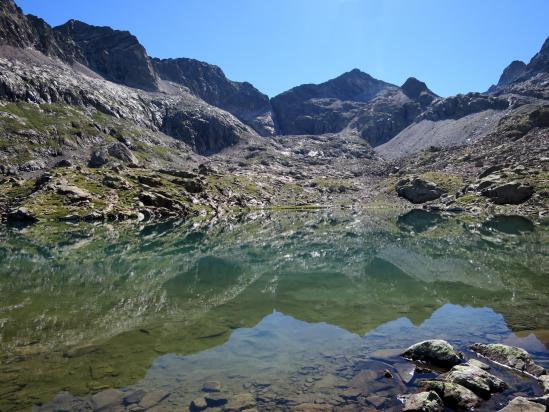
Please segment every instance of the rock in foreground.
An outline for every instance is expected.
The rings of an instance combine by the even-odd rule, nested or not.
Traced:
[[[463,365],[455,365],[445,377],[445,381],[461,385],[475,393],[477,395],[484,398],[489,398],[492,393],[504,391],[508,387],[507,384],[500,379],[486,371],[475,366]]]
[[[481,400],[475,393],[461,385],[458,384],[434,380],[421,381],[419,385],[422,389],[436,392],[442,399],[445,405],[457,410],[472,410],[480,404]]]
[[[500,409],[500,412],[545,412],[546,408],[542,405],[531,401],[523,397],[518,397],[509,402],[509,404],[502,409]]]
[[[520,348],[499,344],[486,344],[476,343],[471,346],[472,350],[481,355],[491,360],[507,366],[532,375],[538,377],[546,374],[545,369],[535,363],[529,353]]]
[[[441,399],[437,393],[433,391],[427,392],[422,392],[415,394],[409,395],[404,398],[404,406],[403,411],[416,412],[434,412],[443,411],[444,407],[443,403]]]
[[[443,340],[427,340],[413,345],[404,352],[401,355],[409,359],[427,362],[437,366],[448,368],[458,364],[461,362],[461,356],[449,343]]]

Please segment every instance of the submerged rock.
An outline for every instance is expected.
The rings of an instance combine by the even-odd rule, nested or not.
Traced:
[[[247,410],[256,407],[256,400],[252,394],[248,393],[239,393],[241,394],[234,395],[225,406],[225,411],[236,411]]]
[[[454,383],[461,385],[475,393],[475,394],[484,398],[489,398],[492,393],[504,391],[508,387],[507,384],[497,377],[484,370],[474,366],[466,365],[455,365],[443,379],[447,382]]]
[[[105,411],[113,409],[115,406],[120,405],[124,397],[124,393],[119,390],[115,389],[108,389],[103,391],[99,392],[92,396],[92,401],[95,411]]]
[[[526,398],[522,397],[518,397],[511,401],[508,405],[501,409],[500,408],[500,412],[545,412],[546,410],[545,406],[531,401]]]
[[[443,411],[444,407],[443,403],[441,399],[437,393],[433,391],[429,391],[427,392],[422,392],[415,394],[408,395],[403,398],[404,404],[403,411],[416,412],[434,412]]]
[[[426,380],[420,382],[419,385],[422,389],[436,392],[442,399],[445,405],[457,410],[471,410],[480,404],[481,400],[475,393],[459,384],[435,380]]]
[[[215,407],[219,407],[225,405],[228,401],[227,397],[224,395],[218,392],[212,392],[214,393],[209,393],[203,397],[206,400],[207,406],[211,408]]]
[[[208,408],[208,405],[205,398],[204,397],[200,397],[195,399],[191,402],[191,403],[189,408],[191,412],[195,412],[204,410]]]
[[[507,366],[532,375],[538,377],[547,373],[544,368],[536,364],[528,352],[520,348],[501,344],[486,344],[476,343],[471,346],[472,350],[481,355],[491,360]]]
[[[451,367],[460,363],[461,363],[461,356],[449,343],[443,340],[427,340],[415,344],[410,347],[404,352],[402,354],[403,357],[415,360],[427,362],[437,366],[446,367]]]
[[[397,194],[415,204],[422,203],[437,199],[443,194],[443,190],[438,187],[433,183],[419,178],[414,178],[412,179],[404,179],[398,182],[396,188]]]
[[[162,390],[155,390],[145,394],[139,403],[139,406],[145,409],[149,409],[158,404],[171,395],[169,392]]]
[[[220,382],[216,381],[208,381],[203,384],[202,389],[203,392],[220,392],[221,390],[221,386]]]

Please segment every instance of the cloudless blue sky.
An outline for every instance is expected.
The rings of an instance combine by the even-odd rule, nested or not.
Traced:
[[[411,75],[426,82],[433,91],[444,96],[471,91],[483,91],[497,81],[503,69],[513,60],[519,59],[527,62],[539,49],[549,34],[549,0],[155,0],[16,0],[25,12],[37,15],[52,25],[59,25],[72,18],[95,24],[132,31],[153,57],[189,57],[219,65],[230,79],[250,82],[263,92],[271,96],[303,83],[319,83],[356,67],[380,79],[400,85]]]

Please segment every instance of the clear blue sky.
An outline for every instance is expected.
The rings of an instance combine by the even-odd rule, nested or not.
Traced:
[[[444,96],[471,91],[483,91],[496,82],[503,69],[514,59],[527,61],[538,51],[549,32],[549,0],[155,0],[16,0],[26,13],[38,15],[54,26],[73,18],[93,24],[128,30],[135,34],[153,57],[190,57],[219,65],[230,79],[250,82],[270,97],[299,84],[322,82],[356,67],[380,79],[400,85],[411,75],[426,82],[433,91]]]

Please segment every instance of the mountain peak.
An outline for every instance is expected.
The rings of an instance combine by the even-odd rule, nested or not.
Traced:
[[[105,26],[96,26],[72,19],[52,30],[66,38],[70,38],[80,49],[83,57],[81,62],[107,79],[115,82],[142,89],[153,91],[158,90],[158,79],[152,64],[144,48],[135,36],[128,31],[121,31]]]
[[[417,99],[421,93],[429,90],[424,82],[420,81],[414,77],[409,77],[401,87],[404,93],[409,97],[413,99]]]
[[[506,67],[500,77],[498,82],[498,86],[501,86],[509,84],[513,82],[525,73],[527,66],[524,62],[519,60],[515,60]]]
[[[418,101],[423,107],[431,103],[438,96],[429,89],[425,83],[419,80],[414,77],[409,77],[404,83],[401,87],[402,92],[408,97],[413,100]]]

